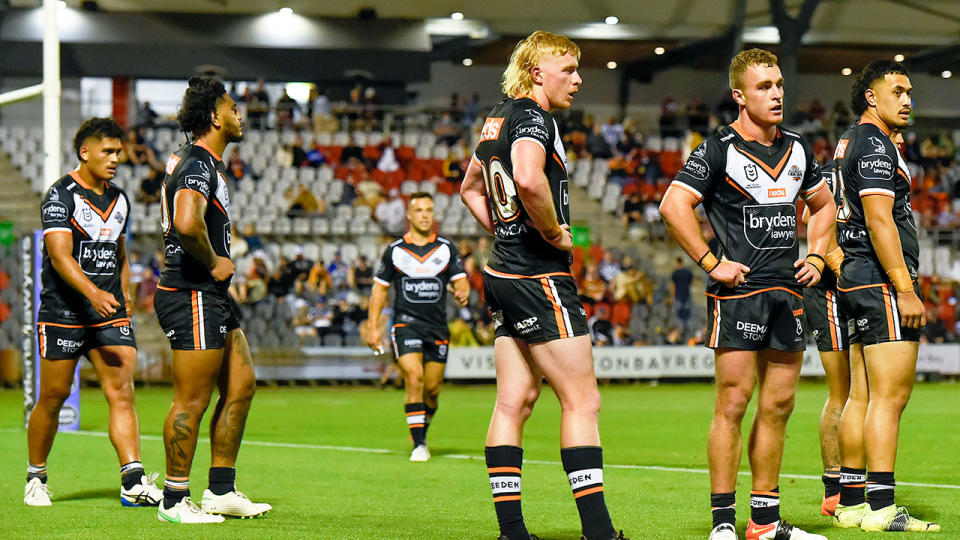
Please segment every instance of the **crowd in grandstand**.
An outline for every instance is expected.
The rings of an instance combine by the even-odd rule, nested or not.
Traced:
[[[398,237],[405,229],[405,194],[399,189],[405,180],[430,181],[438,192],[455,198],[470,157],[471,136],[484,113],[477,96],[466,102],[453,94],[448,108],[438,114],[433,128],[437,143],[450,148],[445,157],[424,159],[397,137],[386,135],[374,144],[359,144],[351,135],[344,144],[321,144],[320,138],[306,144],[299,134],[278,146],[274,160],[280,167],[333,167],[335,178],[345,181],[343,196],[332,204],[303,184],[286,189],[287,217],[336,217],[336,205],[366,206],[386,237]],[[231,293],[257,317],[256,304],[269,303],[258,313],[279,316],[293,327],[299,343],[361,343],[358,333],[366,313],[370,279],[376,263],[363,256],[335,257],[331,260],[310,260],[303,253],[275,255],[263,247],[275,238],[261,238],[252,223],[242,223],[234,235],[234,255],[240,261]],[[604,120],[577,113],[558,116],[570,164],[582,159],[606,160],[609,168],[601,182],[621,188],[617,211],[626,227],[660,225],[659,202],[688,151],[729,115],[730,105],[722,102],[712,109],[696,96],[684,107],[671,98],[662,105],[659,135],[643,133],[626,120],[611,117]],[[686,260],[670,275],[658,275],[651,265],[643,265],[641,253],[593,246],[576,252],[574,268],[590,321],[591,333],[597,345],[702,343],[702,302],[690,299],[691,279],[678,275]],[[313,91],[309,102],[298,103],[284,93],[274,102],[259,83],[236,95],[246,107],[247,122],[254,129],[333,131],[343,127],[374,129],[382,120],[374,88],[355,87],[346,103],[332,104],[323,91]],[[934,234],[956,232],[960,226],[960,168],[955,141],[945,132],[921,136],[908,132],[902,151],[914,177],[913,209],[920,225]],[[468,307],[458,310],[450,307],[453,345],[492,344],[493,330],[483,302],[480,274],[489,248],[488,239],[460,241],[473,291]],[[932,342],[958,340],[958,282],[928,274],[921,281],[928,309],[925,339]],[[819,160],[830,160],[838,133],[852,120],[848,108],[838,100],[830,111],[817,99],[793,118],[794,128],[809,139]],[[126,159],[130,165],[149,165],[150,174],[141,179],[139,200],[149,205],[159,200],[162,161],[146,136],[155,119],[146,103],[139,117],[148,120],[128,133]],[[159,270],[157,256],[145,254],[135,264],[138,304],[147,310]],[[225,155],[230,183],[260,178],[235,146]]]

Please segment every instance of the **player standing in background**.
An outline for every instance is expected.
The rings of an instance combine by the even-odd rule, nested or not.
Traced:
[[[862,405],[866,406],[865,387],[859,385],[857,390],[851,390],[851,362],[862,367],[862,357],[849,359],[849,342],[846,322],[848,317],[839,307],[836,284],[843,256],[835,238],[831,237],[824,257],[830,272],[825,271],[818,283],[803,290],[804,308],[807,331],[813,335],[826,376],[828,395],[821,413],[819,435],[822,462],[824,468],[821,479],[824,485],[824,495],[821,506],[821,514],[832,516],[840,499],[841,457],[838,431],[840,418],[845,406],[857,407],[861,402],[858,398],[863,395]],[[839,206],[840,195],[834,180],[834,165],[832,161],[821,166],[820,173],[833,195],[835,205]],[[809,219],[809,208],[804,208],[803,220],[806,225]],[[838,232],[842,230],[842,223],[837,223]]]
[[[567,37],[538,30],[516,45],[503,78],[502,88],[507,97],[489,113],[482,129],[479,142],[461,188],[461,198],[484,229],[496,236],[488,264],[483,273],[485,294],[496,328],[495,351],[497,398],[486,440],[486,462],[502,539],[523,540],[534,537],[527,532],[521,509],[522,430],[540,393],[541,380],[545,377],[561,403],[561,457],[581,518],[583,537],[589,540],[623,538],[614,529],[604,500],[602,451],[598,429],[600,403],[585,315],[570,269],[572,244],[564,148],[551,109],[568,109],[582,81],[578,72],[580,49]]]
[[[732,125],[721,127],[695,149],[663,198],[660,209],[671,236],[708,274],[709,347],[715,349],[716,405],[708,441],[713,521],[712,540],[735,540],[735,490],[741,455],[741,422],[756,385],[759,381],[757,410],[750,436],[748,451],[752,474],[751,514],[746,533],[747,540],[826,540],[823,536],[807,533],[780,518],[779,476],[787,421],[792,411],[805,343],[801,287],[815,284],[822,276],[828,239],[835,234],[835,206],[809,144],[800,135],[780,129],[784,109],[783,80],[775,55],[758,48],[740,52],[730,64],[729,75],[732,96],[739,106],[739,117]],[[798,260],[796,200],[801,196],[810,208],[809,255]],[[702,202],[716,235],[720,252],[714,255],[703,239],[694,209]]]
[[[867,470],[843,468],[842,481],[856,485],[866,481],[866,501],[850,492],[836,509],[837,525],[856,526],[868,531],[939,531],[941,526],[911,517],[904,507],[896,507],[894,475],[900,420],[914,386],[920,329],[925,323],[924,308],[916,281],[918,273],[919,241],[910,203],[911,180],[909,171],[890,134],[909,125],[912,87],[906,68],[900,63],[885,60],[869,63],[859,74],[852,88],[852,109],[861,119],[840,137],[834,157],[842,202],[836,220],[845,224],[839,242],[845,256],[838,285],[842,307],[851,317],[848,322],[852,351],[862,349],[870,398],[863,427]]]
[[[134,374],[137,357],[136,345],[130,321],[130,307],[124,296],[130,277],[124,236],[130,208],[129,200],[123,190],[108,183],[114,177],[122,146],[123,130],[110,118],[91,118],[80,127],[74,138],[74,147],[80,166],[53,184],[41,204],[44,245],[42,262],[40,303],[37,329],[41,360],[40,389],[38,399],[28,421],[28,463],[24,502],[27,506],[51,506],[50,491],[47,487],[47,459],[59,426],[59,413],[70,391],[79,357],[85,354],[95,368],[109,408],[109,434],[121,465],[121,503],[125,506],[156,506],[163,494],[153,483],[157,475],[145,475],[140,459],[139,423],[134,403]]]
[[[423,462],[431,458],[426,443],[427,431],[438,407],[438,398],[445,371],[449,344],[449,333],[446,314],[446,292],[448,284],[452,284],[456,302],[462,307],[466,305],[469,298],[469,285],[458,250],[451,241],[433,233],[434,215],[433,197],[428,193],[418,192],[410,196],[407,209],[408,232],[386,248],[375,274],[369,305],[368,321],[378,321],[386,301],[388,289],[393,286],[395,292],[391,340],[396,360],[404,377],[405,389],[405,414],[413,445],[410,461]],[[380,325],[367,323],[367,345],[382,353],[382,339]]]
[[[234,269],[230,254],[229,200],[221,155],[228,144],[243,139],[243,127],[236,103],[229,97],[221,81],[195,77],[190,80],[177,117],[181,127],[192,141],[170,156],[161,193],[161,224],[164,242],[164,266],[154,303],[159,322],[171,344],[174,399],[163,427],[167,466],[163,503],[158,508],[158,520],[173,523],[207,523],[224,521],[222,516],[253,517],[271,510],[270,504],[252,502],[235,488],[235,465],[255,388],[255,374],[248,343],[240,326],[239,309],[227,291]],[[210,423],[211,465],[209,472],[209,488],[204,493],[199,507],[190,500],[189,476],[201,422],[215,387],[220,393]]]

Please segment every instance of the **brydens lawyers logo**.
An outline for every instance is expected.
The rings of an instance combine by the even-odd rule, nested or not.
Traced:
[[[488,117],[485,122],[481,130],[480,139],[481,142],[491,140],[496,140],[499,136],[501,130],[505,119],[504,117]]]

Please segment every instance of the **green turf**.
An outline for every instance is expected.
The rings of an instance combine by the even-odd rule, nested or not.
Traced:
[[[368,388],[261,388],[256,397],[244,439],[253,443],[278,443],[286,446],[246,444],[241,451],[237,485],[255,500],[273,503],[275,511],[255,520],[231,520],[221,525],[176,528],[175,537],[495,539],[496,523],[482,457],[483,440],[494,396],[492,386],[448,386],[441,397],[441,408],[429,436],[433,460],[422,465],[407,462],[408,438],[402,414],[402,393]],[[635,540],[705,538],[709,531],[708,478],[704,473],[608,467],[612,465],[649,465],[703,470],[705,466],[705,438],[712,407],[712,386],[704,384],[605,386],[601,428],[605,450],[607,500],[616,526]],[[50,485],[55,495],[53,508],[25,508],[21,501],[26,452],[25,433],[20,429],[22,392],[0,390],[0,471],[7,491],[0,509],[0,538],[77,537],[113,538],[120,537],[168,538],[176,527],[158,522],[153,509],[121,508],[118,498],[118,465],[109,440],[101,435],[60,434],[49,461]],[[955,456],[960,445],[960,384],[918,384],[905,417],[897,478],[902,482],[960,484],[960,467]],[[559,459],[559,407],[547,389],[526,430],[524,480],[524,508],[529,529],[547,539],[578,539],[579,521]],[[798,393],[797,407],[790,424],[783,473],[819,475],[821,469],[816,428],[825,388],[821,383],[803,383]],[[818,480],[782,479],[784,518],[834,539],[863,538],[864,532],[835,530],[818,512],[822,486]],[[941,538],[960,538],[960,489],[897,486],[898,500],[920,516],[940,521],[944,528]],[[137,397],[143,434],[143,461],[148,471],[162,471],[163,456],[160,429],[171,395],[170,387],[139,389]],[[83,390],[82,429],[102,433],[106,428],[106,407],[98,389]],[[191,483],[197,499],[205,487],[210,445],[200,444]],[[738,528],[743,531],[748,514],[749,475],[743,474],[739,483]],[[387,454],[319,448],[315,445],[386,449]]]

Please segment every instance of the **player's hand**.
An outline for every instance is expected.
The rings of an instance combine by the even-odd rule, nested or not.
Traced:
[[[380,329],[368,321],[366,335],[366,343],[371,349],[379,354],[383,353],[382,335]]]
[[[798,269],[795,275],[797,282],[809,288],[817,284],[821,280],[822,276],[816,267],[808,263],[803,259],[798,259],[793,266]]]
[[[227,280],[234,274],[235,268],[234,264],[229,257],[219,257],[218,255],[217,261],[213,269],[210,272],[215,281],[222,282]]]
[[[915,292],[911,291],[897,293],[897,307],[900,313],[901,319],[901,325],[910,328],[920,328],[925,325],[925,309],[923,303]]]
[[[571,234],[569,225],[560,225],[561,232],[559,236],[552,239],[545,236],[541,231],[541,235],[555,248],[565,251],[572,252],[573,248],[572,236]]]
[[[97,287],[95,290],[88,298],[96,313],[101,317],[106,318],[116,313],[121,305],[116,299],[114,295]]]
[[[728,288],[734,288],[746,282],[746,276],[750,271],[749,267],[737,262],[724,259],[708,274],[711,278],[721,283]]]
[[[461,293],[458,289],[448,284],[447,289],[452,293],[457,304],[461,307],[465,307],[469,300],[469,287]]]

